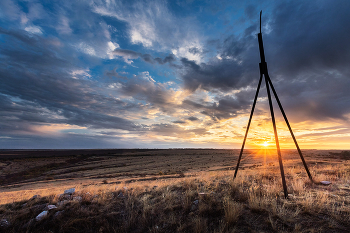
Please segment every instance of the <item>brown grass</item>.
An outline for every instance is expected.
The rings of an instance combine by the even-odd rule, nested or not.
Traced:
[[[49,215],[41,221],[32,220],[44,209],[47,204],[57,204],[63,199],[60,195],[65,189],[72,188],[71,184],[64,184],[46,189],[24,190],[2,192],[1,200],[4,204],[0,206],[0,220],[5,219],[11,224],[0,228],[4,232],[185,232],[350,232],[350,226],[349,176],[350,166],[349,161],[345,160],[341,163],[321,163],[310,167],[316,181],[329,180],[333,183],[328,186],[321,186],[310,182],[305,172],[301,166],[296,166],[286,169],[287,184],[290,195],[288,199],[284,198],[278,167],[270,166],[240,170],[236,179],[233,180],[233,171],[206,171],[188,172],[175,178],[116,183],[109,180],[102,179],[98,182],[87,185],[75,185],[76,191],[71,199],[77,196],[83,197],[81,201],[71,200],[55,209],[49,211]],[[34,194],[41,194],[41,198],[29,200]]]

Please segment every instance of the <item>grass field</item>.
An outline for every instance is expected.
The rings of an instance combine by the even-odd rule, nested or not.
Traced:
[[[350,152],[309,150],[303,152],[315,182],[309,180],[296,150],[283,150],[282,154],[289,196],[288,200],[284,198],[276,153],[272,150],[245,150],[236,180],[233,176],[239,150],[176,149],[172,150],[144,150],[40,151],[40,153],[19,151],[0,151],[0,162],[0,230],[7,232],[350,232]],[[58,207],[49,211],[46,217],[38,222],[35,218],[50,204]],[[75,193],[71,195],[61,195],[64,190],[75,187]],[[316,183],[323,180],[332,181],[331,185],[325,186]],[[41,197],[32,198],[35,194]]]

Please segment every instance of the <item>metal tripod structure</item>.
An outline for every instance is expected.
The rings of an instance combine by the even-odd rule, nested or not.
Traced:
[[[261,63],[259,63],[260,73],[260,77],[252,108],[245,135],[240,153],[235,171],[234,178],[236,177],[244,148],[251,121],[254,111],[262,80],[264,75],[265,80],[268,97],[271,116],[274,132],[275,139],[278,155],[280,169],[285,198],[288,198],[288,193],[285,178],[282,160],[277,131],[276,126],[274,112],[271,97],[270,88],[271,88],[282,114],[290,132],[302,161],[309,178],[313,182],[312,177],[297,142],[293,132],[283,108],[276,92],[269,76],[267,66],[265,59],[261,29],[261,20],[262,10],[260,13],[260,33],[258,33],[258,37],[259,47],[260,53]]]

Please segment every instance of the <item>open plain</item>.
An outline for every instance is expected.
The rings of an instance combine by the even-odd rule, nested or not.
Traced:
[[[302,150],[313,177],[313,183],[309,180],[297,152],[293,150],[282,150],[282,154],[289,195],[288,199],[284,199],[276,151],[267,149],[257,150],[245,150],[236,180],[233,176],[240,150],[194,149],[170,149],[166,150],[136,149],[117,149],[113,150],[0,150],[0,211],[1,229],[7,232],[349,232],[350,228],[350,152],[344,151]],[[43,220],[35,218],[46,209],[48,205],[56,205],[54,209],[48,211]],[[75,192],[70,195],[62,195],[63,191],[75,187]],[[321,185],[319,181],[330,181],[331,185]]]

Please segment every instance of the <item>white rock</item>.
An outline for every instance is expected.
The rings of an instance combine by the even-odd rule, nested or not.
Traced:
[[[326,185],[330,185],[332,183],[329,181],[320,181],[321,184]]]
[[[58,208],[54,205],[48,205],[47,208],[49,210]]]
[[[36,221],[39,221],[46,217],[48,215],[48,211],[43,211],[36,217]]]
[[[70,195],[74,193],[75,192],[75,188],[70,188],[72,189],[68,189],[64,191],[64,194],[69,194]]]

